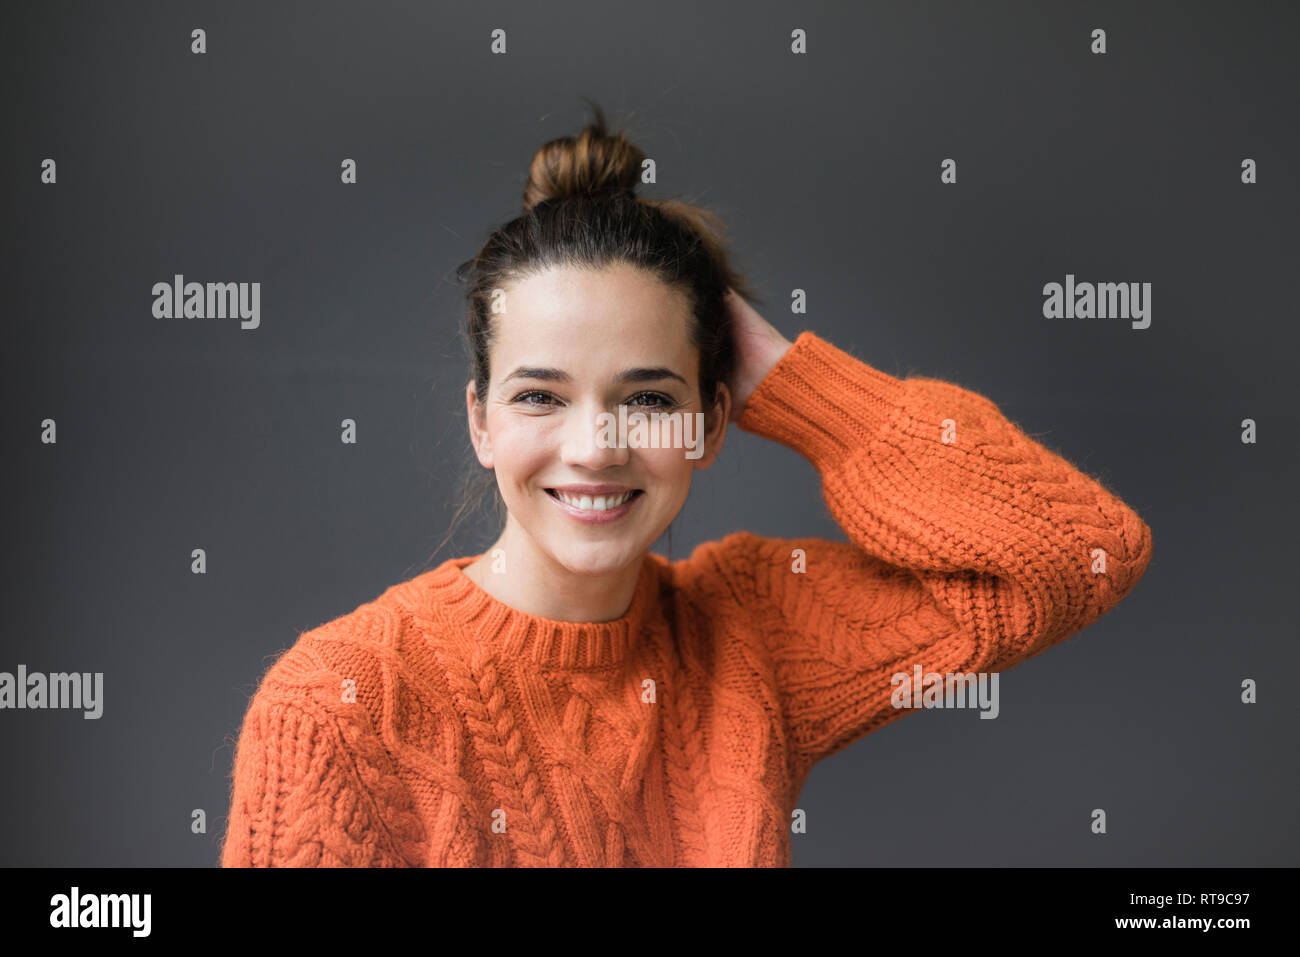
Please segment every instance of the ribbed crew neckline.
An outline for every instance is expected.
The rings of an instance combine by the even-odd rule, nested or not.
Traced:
[[[651,552],[643,558],[631,605],[621,618],[600,622],[577,622],[556,620],[529,614],[498,600],[468,577],[462,570],[481,557],[482,553],[449,559],[422,576],[422,598],[429,603],[430,620],[448,620],[503,657],[523,659],[550,668],[593,668],[619,664],[626,658],[642,632],[658,581]]]

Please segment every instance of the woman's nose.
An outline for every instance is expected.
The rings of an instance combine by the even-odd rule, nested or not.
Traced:
[[[611,411],[593,404],[571,407],[565,424],[563,457],[566,463],[594,469],[598,469],[627,462],[629,453],[625,442],[620,442],[617,411]]]

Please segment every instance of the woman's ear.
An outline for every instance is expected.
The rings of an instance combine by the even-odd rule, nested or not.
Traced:
[[[720,453],[724,443],[730,418],[731,396],[729,389],[725,384],[719,382],[713,408],[704,416],[705,433],[703,437],[704,454],[695,461],[695,469],[704,469],[709,467]]]
[[[493,467],[493,459],[491,445],[491,438],[486,426],[485,411],[477,400],[476,382],[472,379],[467,383],[466,392],[467,415],[470,439],[480,464],[489,469]]]

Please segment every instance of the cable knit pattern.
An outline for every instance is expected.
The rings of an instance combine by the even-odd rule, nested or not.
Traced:
[[[576,623],[530,616],[491,597],[461,571],[479,556],[457,557],[392,588],[352,612],[307,632],[269,668],[247,709],[236,753],[222,866],[780,866],[789,864],[791,811],[813,764],[912,710],[892,706],[895,673],[967,673],[1005,670],[1084,629],[1128,594],[1146,570],[1152,553],[1150,529],[1104,486],[1024,434],[985,397],[939,379],[894,379],[806,330],[753,392],[737,425],[802,453],[820,472],[825,503],[849,542],[732,533],[675,562],[648,552],[628,611],[616,621]]]

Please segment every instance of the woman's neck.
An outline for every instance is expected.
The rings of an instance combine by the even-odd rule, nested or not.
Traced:
[[[486,593],[510,607],[528,614],[557,621],[590,622],[612,621],[624,616],[633,600],[644,555],[608,573],[583,574],[574,572],[537,547],[527,536],[514,533],[509,524],[501,537],[476,560],[461,571]]]

